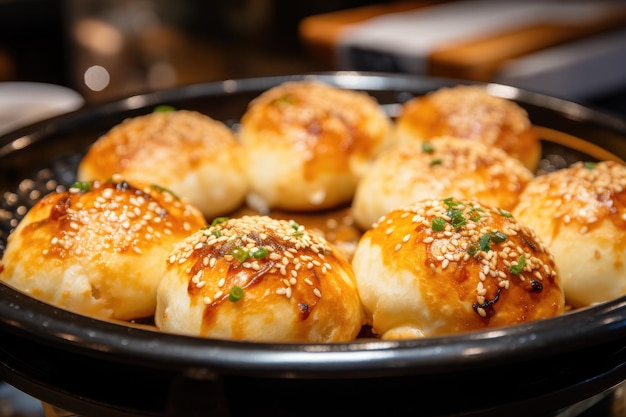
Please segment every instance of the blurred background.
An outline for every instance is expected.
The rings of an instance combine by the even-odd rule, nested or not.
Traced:
[[[288,0],[0,0],[0,81],[36,81],[66,86],[79,92],[89,104],[127,95],[200,82],[234,78],[345,69],[402,72],[506,83],[564,98],[596,104],[625,115],[626,68],[626,6],[624,1],[449,1],[321,0],[313,2],[296,2]]]

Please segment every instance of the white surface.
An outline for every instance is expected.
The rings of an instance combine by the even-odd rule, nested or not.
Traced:
[[[30,82],[0,82],[0,135],[35,122],[75,110],[82,106],[84,102],[83,97],[74,90],[61,86],[51,84]]]
[[[522,88],[570,100],[579,100],[595,95],[599,96],[611,93],[615,86],[626,86],[626,29],[603,35],[598,35],[576,42],[551,48],[508,61],[494,78],[495,82],[512,85]]]
[[[588,21],[626,10],[626,1],[569,2],[560,0],[540,1],[527,1],[470,0],[443,4],[413,11],[388,14],[353,25],[343,33],[336,46],[339,70],[372,70],[393,71],[423,75],[428,74],[428,58],[432,51],[472,39],[476,39],[514,29],[542,23],[550,24],[573,23],[580,21]],[[498,75],[496,81],[570,99],[579,99],[593,92],[606,91],[617,85],[623,85],[626,74],[624,67],[626,44],[622,33],[591,37],[562,46],[550,48],[509,62]],[[362,68],[363,63],[374,68]]]

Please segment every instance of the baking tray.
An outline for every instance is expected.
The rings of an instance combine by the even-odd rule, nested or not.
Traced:
[[[331,413],[357,415],[484,416],[561,415],[585,409],[626,379],[626,297],[545,320],[460,335],[399,341],[385,341],[367,337],[348,343],[322,344],[285,344],[224,341],[158,333],[150,323],[122,323],[92,319],[50,306],[0,283],[0,378],[44,402],[90,417],[141,416],[310,416]],[[67,187],[75,181],[75,168],[89,145],[107,130],[127,118],[150,112],[159,104],[200,111],[235,128],[249,101],[269,88],[287,81],[314,78],[336,86],[369,92],[393,116],[405,100],[442,87],[456,85],[460,81],[393,74],[336,72],[209,82],[135,96],[91,106],[0,136],[0,252],[9,233],[26,211],[42,195],[58,187]],[[556,170],[576,160],[626,159],[626,123],[621,119],[574,103],[502,85],[485,84],[491,94],[513,100],[525,108],[543,140],[543,155],[539,171]]]

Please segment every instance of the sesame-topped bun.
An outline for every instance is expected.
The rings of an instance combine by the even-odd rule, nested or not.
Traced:
[[[356,338],[362,326],[364,317],[350,264],[329,243],[294,222],[256,215],[222,220],[194,234],[178,245],[170,255],[166,271],[159,287],[155,324],[164,331],[211,338],[271,342],[334,342],[349,341]]]
[[[246,161],[244,165],[252,189],[247,202],[262,212],[272,208],[301,211],[317,210],[334,207],[351,199],[358,181],[371,157],[387,144],[392,135],[392,122],[372,97],[364,93],[344,89],[313,81],[286,82],[268,90],[252,101],[242,118],[239,136],[245,149]]]
[[[519,203],[513,211],[516,217],[534,228],[536,232],[551,249],[561,272],[567,303],[574,307],[583,307],[617,298],[626,294],[626,166],[614,161],[603,161],[598,163],[578,162],[566,168],[536,177],[521,194]]]
[[[396,121],[396,134],[399,141],[412,140],[427,140],[433,137],[448,135],[460,137],[473,141],[480,141],[490,146],[499,147],[509,154],[521,160],[531,171],[535,170],[541,155],[541,142],[533,129],[526,111],[513,101],[490,95],[483,86],[458,85],[453,87],[444,87],[422,96],[416,97],[404,103],[402,110]]]
[[[159,187],[138,188],[117,178],[104,182],[99,181],[79,183],[65,192],[54,192],[42,198],[30,209],[9,237],[0,266],[0,280],[38,299],[81,314],[97,318],[128,320],[152,316],[155,310],[157,286],[165,268],[165,262],[173,244],[205,225],[205,220],[198,210]]]
[[[423,142],[413,141],[402,143],[380,155],[374,162],[358,184],[352,204],[352,214],[358,226],[364,230],[369,229],[378,218],[394,208],[427,198],[444,198],[448,197],[477,199],[485,204],[509,210],[516,205],[520,193],[534,175],[518,160],[510,156],[500,149],[482,143],[446,136]]]
[[[247,182],[240,163],[241,147],[232,130],[222,123],[196,111],[184,110],[156,111],[145,115],[129,118],[111,129],[94,143],[81,161],[78,168],[78,180],[85,181],[110,178],[114,174],[119,174],[129,181],[150,184],[158,184],[171,190],[200,209],[207,218],[228,214],[243,204],[248,189]]]
[[[533,231],[516,220],[508,212],[470,200],[434,199],[422,201],[393,210],[362,236],[352,262],[362,301],[372,323],[372,330],[384,339],[403,339],[445,335],[517,324],[558,315],[564,311],[564,297],[554,260],[549,250],[535,235]]]

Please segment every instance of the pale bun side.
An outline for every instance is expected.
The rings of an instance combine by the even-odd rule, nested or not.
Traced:
[[[395,122],[397,141],[427,140],[433,137],[448,135],[460,137],[472,141],[481,141],[488,145],[500,148],[512,156],[522,161],[527,168],[534,172],[541,157],[541,142],[531,123],[526,110],[511,100],[490,95],[485,87],[476,85],[459,85],[451,87],[443,87],[421,96],[415,97],[404,103],[400,114]]]
[[[549,250],[536,236],[532,230],[515,220],[508,212],[470,200],[440,199],[428,199],[393,210],[385,216],[371,229],[365,232],[356,249],[352,263],[361,298],[373,331],[383,339],[402,339],[448,335],[518,324],[559,315],[564,311],[564,296],[555,262]]]
[[[534,228],[537,234],[550,246],[560,270],[568,304],[579,308],[614,299],[626,294],[626,166],[614,161],[603,161],[596,163],[578,162],[566,168],[536,177],[521,194],[519,203],[513,212],[517,218]]]
[[[207,218],[229,214],[243,204],[248,185],[240,161],[242,149],[233,131],[223,123],[199,112],[188,110],[158,111],[144,115],[128,118],[108,131],[93,144],[79,164],[77,176],[79,180],[106,179],[117,173],[130,181],[151,184],[158,184],[171,190],[200,209]]]
[[[54,192],[42,198],[30,209],[9,237],[0,266],[0,280],[38,299],[83,315],[104,319],[130,320],[151,317],[155,312],[157,286],[165,268],[165,260],[175,243],[206,224],[203,216],[196,208],[157,187],[132,185],[122,180],[114,179],[104,182],[84,183],[65,192]]]
[[[473,142],[450,136],[441,136],[425,142],[413,141],[404,142],[382,153],[374,162],[358,184],[352,204],[352,214],[357,224],[361,229],[366,230],[384,214],[397,207],[427,198],[448,197],[477,199],[483,203],[510,210],[517,204],[519,194],[533,177],[532,173],[518,160],[498,148],[489,146],[480,142]]]
[[[373,97],[365,93],[336,87],[317,81],[295,81],[281,84],[266,91],[251,101],[245,113],[242,117],[238,134],[245,151],[245,168],[251,188],[250,198],[260,210],[275,208],[300,211],[322,210],[348,202],[352,197],[357,183],[372,158],[392,140],[393,123]]]
[[[158,290],[157,307],[155,322],[161,331],[217,339],[268,342],[302,342],[317,343],[350,341],[356,338],[364,322],[364,316],[350,263],[326,241],[293,221],[275,219],[265,216],[250,215],[225,220],[197,232],[176,246],[168,258],[167,267]],[[240,296],[231,298],[234,290]]]

